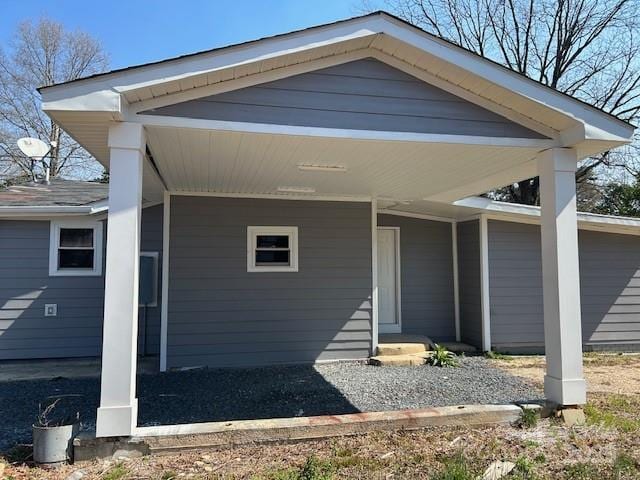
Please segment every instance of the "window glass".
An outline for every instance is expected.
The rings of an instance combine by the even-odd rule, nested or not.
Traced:
[[[282,248],[286,249],[289,248],[289,235],[257,235],[256,244],[257,249],[268,248]]]
[[[62,248],[67,247],[93,247],[93,228],[60,228],[60,242],[59,246]]]
[[[290,263],[290,252],[287,250],[256,250],[256,260],[255,264],[258,266],[271,265],[283,265],[288,266]]]
[[[94,253],[93,249],[60,249],[58,255],[58,267],[61,269],[93,269],[94,263]]]

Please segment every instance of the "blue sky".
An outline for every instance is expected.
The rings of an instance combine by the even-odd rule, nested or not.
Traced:
[[[0,45],[6,45],[19,21],[47,16],[63,23],[67,28],[84,30],[101,41],[110,58],[110,66],[114,69],[240,42],[341,19],[359,14],[356,7],[361,3],[357,0],[173,0],[124,0],[100,2],[89,0],[2,0],[3,8],[0,17]]]

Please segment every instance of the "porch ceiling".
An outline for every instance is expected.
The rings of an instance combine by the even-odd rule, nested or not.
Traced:
[[[485,191],[484,178],[489,185],[495,181],[496,175],[505,178],[520,178],[523,168],[535,167],[533,159],[540,148],[535,146],[504,146],[455,143],[435,143],[318,137],[147,126],[147,142],[160,173],[170,190],[177,191],[232,193],[237,194],[275,194],[280,186],[299,188],[315,195],[348,196],[375,196],[382,199],[415,201],[430,197],[436,199],[454,190],[456,199]],[[347,172],[300,171],[298,164],[346,166]]]

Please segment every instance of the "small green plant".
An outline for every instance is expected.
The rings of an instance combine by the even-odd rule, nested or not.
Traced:
[[[626,453],[622,452],[617,455],[617,456],[613,464],[613,470],[615,474],[615,478],[622,478],[622,475],[630,475],[639,472],[640,466],[637,461]]]
[[[319,460],[319,459],[314,456],[310,456],[300,470],[295,480],[330,480],[333,476],[333,468],[329,462]]]
[[[475,476],[469,462],[461,452],[444,460],[443,466],[431,480],[475,480]]]
[[[178,477],[177,473],[171,470],[170,470],[162,473],[161,478],[161,480],[173,480]]]
[[[511,358],[513,357],[491,350],[489,350],[485,352],[484,356],[489,359],[500,360],[508,361],[513,359]]]
[[[527,408],[523,408],[520,416],[519,425],[524,428],[536,428],[538,420],[538,415],[535,409]]]
[[[126,476],[128,472],[127,468],[122,463],[118,463],[112,468],[103,476],[103,480],[119,480]]]
[[[457,359],[454,353],[446,349],[446,347],[436,344],[435,343],[433,351],[431,351],[426,359],[426,363],[433,366],[444,367],[454,367],[458,365]]]

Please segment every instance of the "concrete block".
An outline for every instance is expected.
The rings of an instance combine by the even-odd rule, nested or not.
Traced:
[[[566,426],[569,427],[584,425],[586,422],[584,411],[580,408],[568,408],[560,410],[560,417],[563,421]]]

